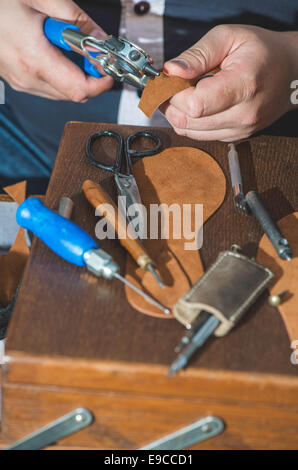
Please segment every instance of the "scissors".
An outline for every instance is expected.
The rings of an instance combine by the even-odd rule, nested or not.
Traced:
[[[154,155],[160,151],[162,144],[160,138],[156,135],[147,131],[139,131],[128,136],[126,140],[118,133],[110,130],[105,130],[94,133],[90,136],[87,142],[86,149],[86,154],[90,163],[96,167],[113,173],[119,197],[124,195],[126,199],[120,197],[120,201],[126,201],[126,206],[120,208],[125,210],[125,217],[131,222],[131,217],[127,216],[127,212],[130,206],[134,204],[142,204],[140,193],[135,179],[133,175],[132,164],[142,158]],[[96,140],[107,138],[108,137],[115,139],[118,143],[115,163],[111,165],[100,162],[96,160],[92,151],[92,147]],[[148,139],[149,141],[153,142],[154,146],[150,148],[145,148],[138,150],[132,148],[133,143],[142,138]]]
[[[144,157],[154,155],[158,153],[162,145],[160,138],[158,136],[147,131],[139,131],[128,136],[126,140],[118,133],[110,130],[95,132],[88,139],[86,147],[86,154],[90,163],[96,167],[113,173],[118,193],[118,203],[119,212],[129,223],[139,241],[144,237],[146,224],[146,213],[143,207],[139,190],[135,179],[133,175],[132,163]],[[117,151],[115,163],[110,165],[100,162],[95,159],[92,150],[92,146],[97,139],[112,138],[117,141]],[[150,271],[160,286],[164,287],[163,283],[155,269],[155,264],[149,255],[144,251],[144,257],[138,255],[136,262],[143,268]],[[155,144],[150,148],[142,148],[142,150],[136,150],[132,148],[132,144],[137,140],[143,138],[147,139]],[[129,207],[134,205],[134,211],[138,213],[133,215],[129,213]]]

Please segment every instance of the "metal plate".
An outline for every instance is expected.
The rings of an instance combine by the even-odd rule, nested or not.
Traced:
[[[138,450],[181,450],[220,434],[224,429],[224,425],[223,420],[217,417],[209,416],[192,424],[147,445]]]
[[[13,444],[4,450],[38,450],[50,445],[63,438],[69,436],[69,435],[86,427],[92,423],[93,419],[93,415],[89,410],[82,408],[78,408],[73,411],[63,416],[49,424]]]

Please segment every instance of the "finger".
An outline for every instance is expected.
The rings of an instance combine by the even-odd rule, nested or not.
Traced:
[[[245,99],[245,84],[237,72],[231,68],[228,70],[222,70],[214,76],[200,80],[196,86],[188,88],[174,95],[170,100],[170,104],[172,105],[192,118],[207,116],[219,113],[236,105]]]
[[[67,100],[67,97],[59,92],[49,85],[41,80],[38,80],[32,87],[24,89],[25,90],[18,90],[28,93],[45,98],[52,100],[60,101],[63,100]]]
[[[50,85],[43,80],[31,76],[24,79],[20,81],[14,78],[16,77],[18,70],[15,75],[9,76],[3,76],[13,89],[17,91],[28,93],[54,100],[67,100],[66,96],[58,91]]]
[[[39,80],[30,87],[21,87],[13,87],[19,91],[28,93],[45,98],[53,100],[68,100],[70,98],[60,93],[48,84],[41,80]],[[79,102],[86,102],[88,99],[98,95],[97,85],[92,93],[92,90],[91,93]],[[105,92],[105,86],[107,90],[110,84],[105,85],[105,81],[101,82],[101,90]],[[91,80],[95,82],[99,80],[92,77],[90,77],[90,81]]]
[[[105,76],[100,78],[96,78],[91,76],[86,77],[87,87],[87,91],[88,89],[86,96],[87,99],[95,97],[104,92],[109,90],[112,86],[114,82],[114,81],[111,76]]]
[[[218,130],[230,128],[238,128],[246,125],[246,115],[245,106],[239,105],[234,106],[225,111],[209,116],[195,119],[190,117],[172,105],[170,105],[164,110],[164,115],[173,127],[190,130],[207,131]]]
[[[228,54],[233,44],[233,35],[228,27],[224,26],[217,26],[209,31],[203,38],[190,48],[171,61],[167,61],[164,65],[164,71],[169,75],[175,75],[189,79],[197,77],[211,70],[220,64]]]
[[[29,88],[22,87],[18,85],[14,85],[14,83],[10,83],[11,88],[17,91],[27,93],[44,98],[57,101],[66,100],[67,98],[62,95],[58,93],[53,89],[49,89],[45,90],[43,89],[41,84],[37,85],[36,89],[31,87]]]
[[[26,0],[25,4],[32,8],[48,16],[62,20],[76,25],[84,32],[90,35],[93,30],[97,30],[99,35],[101,32],[104,38],[107,36],[103,29],[96,24],[86,13],[71,0],[51,0],[46,2],[43,0]]]
[[[62,101],[66,100],[66,98],[62,96],[60,96],[54,93],[48,93],[44,92],[39,89],[27,89],[25,90],[17,90],[19,91],[23,91],[32,95],[47,99],[47,100],[58,101]]]
[[[92,97],[96,96],[111,87],[113,83],[113,79],[108,76],[100,78],[89,77],[76,65],[68,59],[54,46],[47,44],[45,52],[41,55],[43,58],[43,62],[39,66],[39,74],[42,79],[68,99],[75,102],[80,102]]]
[[[229,142],[243,139],[249,137],[251,133],[244,131],[240,131],[236,129],[227,129],[211,131],[193,131],[191,130],[174,128],[175,132],[179,135],[183,136],[188,137],[194,140],[207,141],[225,141]]]

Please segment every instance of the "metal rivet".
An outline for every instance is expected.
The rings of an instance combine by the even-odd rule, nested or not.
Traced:
[[[287,290],[283,290],[278,294],[273,294],[268,297],[268,301],[269,305],[275,307],[279,306],[282,301],[282,297],[288,292]]]
[[[208,424],[204,424],[201,429],[203,433],[207,434],[211,432],[212,429],[210,425]]]
[[[235,244],[234,243],[231,247],[231,251],[235,253],[239,253],[243,250],[242,249],[239,245]]]
[[[84,416],[82,414],[78,414],[75,416],[75,420],[78,422],[82,422],[84,420]]]
[[[139,60],[141,56],[140,52],[136,50],[132,50],[129,54],[129,58],[133,61],[135,61]]]

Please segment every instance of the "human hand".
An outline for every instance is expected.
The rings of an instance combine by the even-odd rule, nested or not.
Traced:
[[[214,28],[192,47],[173,60],[166,62],[164,66],[165,73],[188,79],[198,77],[218,66],[222,69],[213,77],[200,80],[196,87],[189,88],[173,96],[169,101],[163,112],[177,133],[198,140],[213,140],[234,141],[246,138],[257,131],[268,126],[293,107],[290,98],[292,92],[291,83],[298,75],[298,34],[294,32],[275,32],[257,27],[236,25],[222,25]]]
[[[71,0],[11,0],[7,2],[0,2],[0,27],[2,40],[0,44],[0,74],[10,85],[13,89],[56,100],[68,100],[76,102],[83,102],[109,89],[113,83],[112,78],[108,76],[97,78],[88,76],[76,65],[65,57],[61,51],[50,43],[44,35],[43,26],[45,18],[49,16],[77,25],[82,31],[100,38],[106,38],[106,34],[96,23]]]

